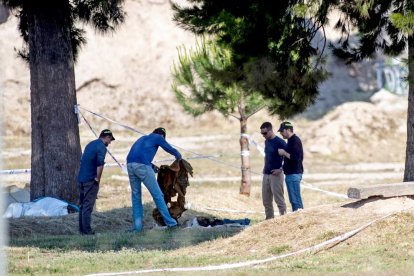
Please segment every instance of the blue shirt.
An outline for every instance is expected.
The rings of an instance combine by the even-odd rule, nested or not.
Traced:
[[[80,163],[80,168],[78,176],[78,182],[83,183],[87,182],[92,181],[97,177],[97,167],[103,166],[105,162],[104,162],[107,150],[106,146],[100,138],[96,140],[92,141],[85,147]]]
[[[303,174],[304,169],[303,168],[303,155],[304,157],[302,143],[299,137],[294,134],[288,140],[286,150],[290,155],[290,158],[285,158],[283,167],[284,173],[285,175],[296,174]]]
[[[169,153],[175,156],[177,159],[181,159],[181,154],[175,149],[166,141],[162,135],[152,133],[148,135],[143,136],[136,141],[131,148],[130,152],[127,156],[127,163],[139,163],[147,165],[150,165],[157,151],[159,146]]]
[[[278,154],[278,149],[284,149],[286,148],[286,144],[284,140],[277,136],[275,138],[268,140],[267,138],[265,141],[265,163],[263,171],[264,174],[271,174],[271,171],[275,169],[279,169],[282,167],[283,157]]]

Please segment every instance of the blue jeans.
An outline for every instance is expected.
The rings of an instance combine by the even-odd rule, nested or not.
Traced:
[[[146,187],[149,191],[166,225],[170,227],[178,225],[177,223],[171,216],[165,203],[163,194],[155,177],[155,174],[151,166],[143,164],[137,163],[128,163],[127,166],[131,189],[132,195],[132,199],[133,221],[135,231],[142,231],[142,221],[143,213],[142,198],[141,183],[143,182]]]
[[[302,174],[291,174],[285,176],[285,180],[287,188],[289,199],[290,202],[292,206],[292,210],[295,211],[299,209],[303,209],[303,205],[301,197],[300,188],[300,183],[302,178]]]

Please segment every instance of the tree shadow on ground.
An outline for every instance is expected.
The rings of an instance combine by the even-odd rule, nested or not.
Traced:
[[[95,231],[96,235],[79,235],[78,228],[78,214],[74,213],[63,217],[27,217],[15,219],[9,219],[9,245],[17,247],[33,247],[69,251],[75,250],[92,252],[97,251],[116,251],[124,249],[145,250],[170,250],[193,245],[206,241],[232,236],[244,229],[240,227],[187,228],[188,222],[195,217],[213,217],[209,214],[188,209],[179,220],[179,227],[170,229],[155,227],[155,223],[151,215],[153,207],[153,203],[145,203],[144,208],[144,230],[139,233],[128,232],[132,227],[132,209],[128,207],[115,209],[104,212],[93,212],[92,227]]]
[[[390,198],[387,198],[378,196],[374,196],[366,199],[363,199],[343,205],[340,207],[347,208],[351,208],[356,209],[364,206],[365,204],[373,202],[380,200],[385,200]]]

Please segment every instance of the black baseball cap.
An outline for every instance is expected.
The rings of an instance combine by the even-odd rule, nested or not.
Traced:
[[[165,137],[166,137],[166,132],[165,128],[161,127],[157,128],[152,132],[154,133],[162,135]]]
[[[290,129],[293,130],[293,126],[290,122],[286,121],[284,122],[282,122],[279,128],[278,132],[280,132],[286,129]]]
[[[112,141],[115,140],[115,139],[111,130],[107,129],[103,129],[105,130],[102,130],[99,137],[101,138],[102,137],[110,136]]]

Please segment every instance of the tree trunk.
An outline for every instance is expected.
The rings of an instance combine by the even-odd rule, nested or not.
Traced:
[[[62,1],[33,1],[25,6],[28,17],[29,52],[31,91],[31,108],[32,146],[30,196],[32,200],[44,196],[50,196],[66,200],[73,203],[77,203],[78,195],[76,177],[78,172],[81,153],[78,124],[74,109],[76,102],[74,63],[70,33],[71,20],[68,0]]]
[[[240,129],[241,135],[240,139],[241,155],[241,169],[242,177],[241,182],[240,193],[248,196],[250,195],[251,181],[250,159],[249,142],[247,134],[247,118],[244,111],[244,105],[239,105],[240,121]]]
[[[408,101],[407,124],[407,137],[406,154],[405,167],[404,178],[404,182],[414,181],[414,37],[412,34],[408,39],[408,63],[409,69],[408,78],[409,88]]]

